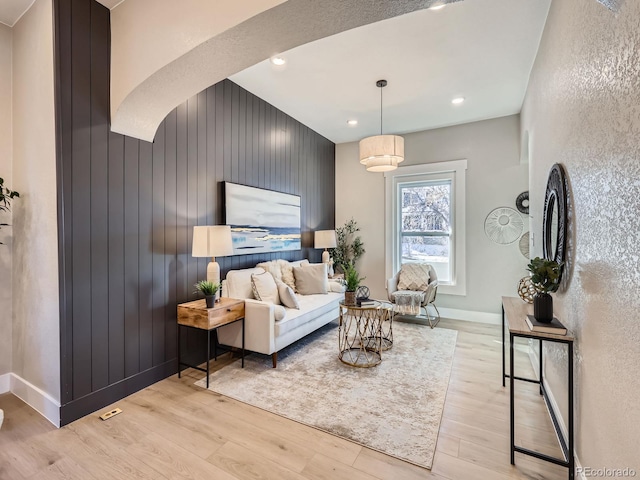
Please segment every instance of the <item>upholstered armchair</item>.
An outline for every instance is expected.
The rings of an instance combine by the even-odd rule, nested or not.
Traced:
[[[431,328],[437,325],[440,319],[440,315],[435,303],[438,284],[437,276],[435,270],[430,264],[420,263],[409,263],[402,265],[401,270],[387,281],[387,293],[390,301],[400,306],[400,312],[402,312],[402,308],[408,308],[405,313],[422,315],[421,309],[424,308],[425,314]],[[433,317],[429,314],[428,308],[429,304],[433,307],[436,313]],[[417,311],[411,311],[411,304],[417,307]]]

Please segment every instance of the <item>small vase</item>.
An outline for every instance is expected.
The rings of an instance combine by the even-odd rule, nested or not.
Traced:
[[[553,319],[553,297],[548,293],[539,292],[535,295],[533,300],[534,310],[534,316],[537,321],[543,323],[550,323]]]
[[[347,305],[356,305],[356,292],[354,291],[346,291],[345,294],[345,298],[344,303]]]
[[[205,295],[206,304],[206,308],[213,308],[215,303],[215,295],[207,295],[206,297]]]

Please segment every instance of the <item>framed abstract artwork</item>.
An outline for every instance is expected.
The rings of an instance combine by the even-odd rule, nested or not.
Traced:
[[[234,255],[276,252],[301,249],[301,202],[299,196],[253,187],[228,182],[224,182],[226,224],[231,226]]]

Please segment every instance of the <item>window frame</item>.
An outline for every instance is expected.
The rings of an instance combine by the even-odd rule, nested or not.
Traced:
[[[466,179],[467,159],[457,160],[400,167],[384,174],[385,178],[385,266],[386,278],[390,278],[399,270],[401,259],[400,255],[401,219],[399,215],[400,201],[400,185],[410,183],[451,179],[451,195],[452,207],[450,212],[453,228],[450,236],[451,262],[451,283],[439,283],[438,292],[442,294],[461,295],[466,295],[466,202]]]

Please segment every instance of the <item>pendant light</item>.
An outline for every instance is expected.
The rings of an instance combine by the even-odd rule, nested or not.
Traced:
[[[404,138],[396,135],[382,135],[382,88],[387,85],[387,80],[378,80],[375,85],[380,88],[380,134],[362,139],[359,143],[360,163],[366,166],[366,170],[372,172],[384,172],[393,170],[397,168],[398,164],[404,160]]]

